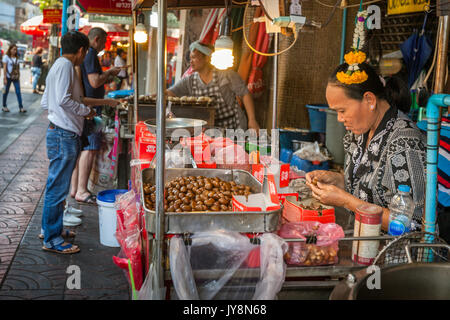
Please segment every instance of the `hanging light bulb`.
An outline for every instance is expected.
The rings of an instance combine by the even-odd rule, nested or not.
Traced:
[[[138,17],[138,23],[136,26],[134,36],[134,41],[137,43],[143,43],[147,42],[148,38],[147,30],[146,29],[144,24],[144,20],[145,18],[143,13],[140,13]]]
[[[234,62],[233,51],[233,42],[230,37],[231,21],[227,14],[223,23],[220,28],[220,32],[221,36],[216,40],[214,47],[214,51],[211,57],[211,64],[215,67],[220,70],[224,70],[232,67]]]
[[[224,70],[232,67],[234,62],[233,51],[233,41],[227,36],[220,36],[220,38],[216,40],[216,43],[214,47],[214,51],[211,57],[211,62],[213,66],[220,70]]]
[[[157,28],[158,26],[158,6],[156,0],[154,4],[152,7],[152,11],[150,17],[150,23],[151,27]]]

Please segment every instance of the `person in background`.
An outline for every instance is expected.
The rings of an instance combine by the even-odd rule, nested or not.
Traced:
[[[37,91],[37,83],[42,72],[43,61],[42,58],[43,48],[39,46],[36,50],[32,60],[32,65],[31,69],[32,75],[32,83],[33,93],[37,94],[41,93]]]
[[[357,63],[358,71],[367,75],[366,80],[348,75],[350,66],[346,63],[337,67],[328,80],[326,91],[326,98],[330,109],[337,111],[337,120],[343,123],[347,131],[343,141],[345,153],[344,174],[321,170],[312,171],[306,174],[307,185],[311,188],[313,196],[323,204],[342,207],[354,213],[358,206],[368,203],[382,207],[382,229],[388,230],[390,212],[388,208],[393,197],[397,192],[399,185],[408,185],[411,189],[411,196],[415,205],[412,230],[421,225],[425,199],[426,138],[406,114],[411,104],[410,94],[406,83],[399,78],[393,77],[386,79],[381,78],[371,66],[366,63]]]
[[[3,49],[0,49],[0,76],[1,78],[1,74],[3,69]]]
[[[121,69],[117,76],[119,79],[119,81],[117,85],[117,90],[121,90],[122,84],[125,79],[127,83],[128,86],[128,72],[126,66],[127,53],[122,49],[120,47],[118,50],[117,48],[117,53],[116,57],[114,61],[114,66],[120,68],[122,68]]]
[[[111,67],[112,61],[111,53],[108,51],[103,55],[102,60],[102,67],[107,68],[107,69]]]
[[[217,70],[210,63],[212,51],[212,47],[196,41],[190,45],[190,64],[194,73],[180,80],[167,90],[168,95],[180,97],[185,96],[207,96],[213,98],[216,104],[215,126],[224,128],[235,129],[250,129],[259,130],[259,125],[256,119],[254,103],[245,83],[236,71],[230,70]],[[248,120],[243,124],[241,118],[245,118],[240,113],[241,109],[237,101],[237,97],[241,97],[246,111]]]
[[[120,101],[110,99],[102,100],[84,98],[81,84],[76,75],[75,66],[80,65],[83,61],[89,48],[89,40],[82,32],[70,31],[61,38],[62,56],[57,59],[50,70],[46,80],[46,86],[41,103],[42,108],[48,110],[48,118],[50,122],[47,130],[46,139],[47,155],[50,161],[48,171],[48,175],[45,192],[42,219],[43,246],[41,250],[62,254],[71,254],[79,252],[80,248],[74,244],[65,242],[64,238],[75,236],[74,232],[63,229],[63,215],[65,199],[69,191],[70,185],[70,177],[75,167],[81,147],[81,137],[83,129],[84,119],[94,117],[95,111],[89,107],[101,104],[116,106]]]
[[[105,91],[104,84],[112,81],[115,76],[119,73],[120,69],[114,67],[104,72],[103,71],[97,54],[105,48],[107,37],[107,32],[98,27],[94,27],[88,32],[89,44],[89,50],[81,66],[77,70],[81,75],[84,88],[85,97],[89,98],[104,99]],[[78,203],[83,204],[96,205],[96,196],[91,193],[88,189],[88,182],[93,163],[97,153],[100,149],[101,137],[102,132],[96,131],[94,119],[84,119],[83,137],[88,143],[83,147],[78,161],[72,175],[71,184],[71,190],[70,194]],[[97,115],[101,115],[101,104],[94,107]]]
[[[15,44],[11,44],[7,51],[2,60],[4,67],[4,84],[3,101],[3,105],[2,112],[11,112],[7,107],[7,98],[9,91],[11,83],[13,83],[15,90],[18,102],[19,108],[19,113],[25,113],[26,111],[23,106],[21,93],[20,86],[20,67],[17,50],[17,46]]]

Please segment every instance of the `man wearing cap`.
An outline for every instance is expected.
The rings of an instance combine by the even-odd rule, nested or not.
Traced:
[[[190,65],[194,73],[180,80],[173,86],[168,89],[168,95],[173,96],[207,96],[213,99],[216,104],[215,122],[215,126],[232,129],[253,129],[258,131],[259,127],[257,120],[256,122],[254,103],[245,83],[235,71],[231,70],[217,70],[210,63],[212,51],[212,46],[206,45],[196,41],[190,45]],[[247,118],[244,122],[240,114],[241,109],[237,101],[237,97],[241,98],[243,102],[247,116]]]

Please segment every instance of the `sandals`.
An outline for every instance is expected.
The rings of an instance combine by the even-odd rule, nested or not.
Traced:
[[[85,198],[85,199],[81,201],[76,199],[77,203],[85,205],[90,205],[97,206],[97,202],[96,201],[97,199],[95,195],[91,194]]]
[[[2,111],[5,112],[10,112],[10,110],[6,107],[2,107]]]
[[[64,238],[74,238],[76,235],[77,234],[73,231],[66,229],[64,229],[61,235]],[[40,234],[38,235],[39,239],[43,240],[44,239],[44,235],[42,234]]]
[[[65,245],[59,245],[48,248],[44,246],[43,245],[42,250],[55,253],[62,254],[72,254],[80,252],[80,248],[77,246],[69,243]]]
[[[21,113],[25,113],[28,111],[26,110],[23,108],[22,108],[18,111]]]

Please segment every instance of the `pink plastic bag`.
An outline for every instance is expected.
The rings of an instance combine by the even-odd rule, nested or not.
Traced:
[[[296,238],[306,240],[301,242],[289,242],[289,249],[285,256],[286,263],[290,265],[307,266],[312,266],[336,264],[338,261],[338,249],[339,251],[338,241],[345,236],[342,227],[334,223],[320,224],[322,223],[311,221],[304,222],[291,222],[283,224],[279,231],[279,236],[283,238]]]

